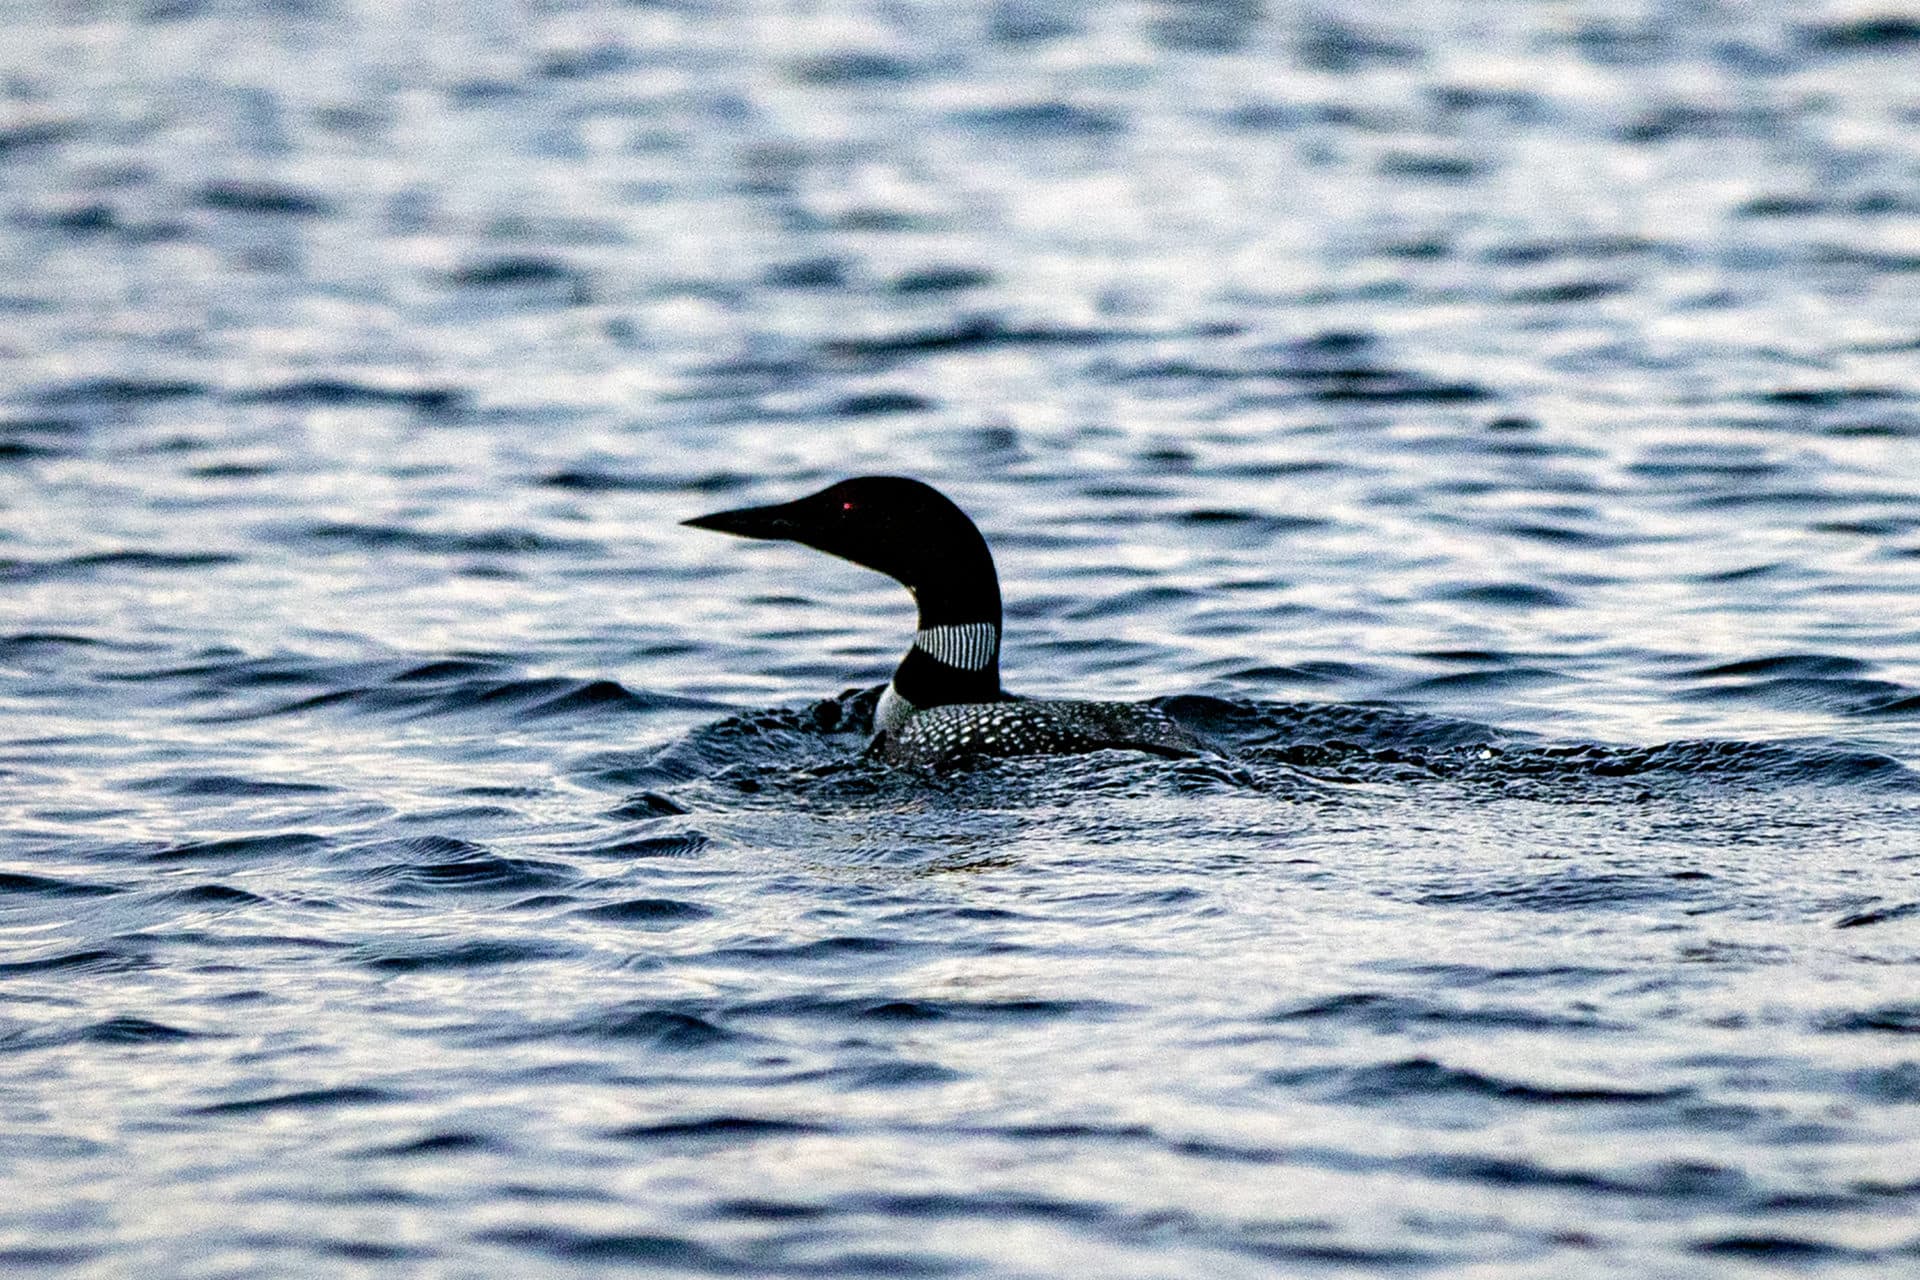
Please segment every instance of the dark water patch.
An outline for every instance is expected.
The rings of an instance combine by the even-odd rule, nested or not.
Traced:
[[[0,163],[8,163],[29,151],[67,141],[81,134],[81,121],[74,119],[29,116],[0,122]]]
[[[1783,654],[1720,663],[1688,670],[1680,674],[1693,678],[1717,678],[1761,675],[1766,676],[1831,677],[1856,675],[1871,669],[1872,664],[1857,659],[1828,654]]]
[[[491,675],[505,669],[507,664],[498,660],[481,658],[453,658],[437,660],[411,667],[390,678],[398,684],[437,683]]]
[[[1692,1096],[1689,1089],[1640,1089],[1605,1086],[1552,1086],[1502,1078],[1467,1069],[1448,1067],[1430,1058],[1419,1057],[1340,1072],[1336,1096],[1362,1104],[1394,1103],[1408,1099],[1452,1094],[1534,1104],[1642,1104],[1670,1101]],[[1294,1084],[1291,1073],[1281,1073],[1275,1083]]]
[[[1488,248],[1482,255],[1489,263],[1516,266],[1536,266],[1566,261],[1609,261],[1627,258],[1679,259],[1685,256],[1684,251],[1672,243],[1633,236],[1576,237],[1507,241]]]
[[[1801,387],[1775,390],[1758,395],[1755,400],[1764,404],[1803,408],[1832,409],[1864,404],[1871,405],[1887,401],[1911,398],[1910,394],[1884,387]]]
[[[1553,523],[1537,521],[1502,521],[1490,526],[1494,532],[1513,537],[1556,546],[1599,548],[1618,546],[1629,540],[1623,536],[1606,533],[1568,523]],[[1559,595],[1549,590],[1548,595]]]
[[[332,212],[328,204],[318,196],[295,187],[279,183],[224,179],[209,182],[201,188],[197,201],[204,207],[222,212],[288,217],[313,217],[326,215]]]
[[[120,887],[23,873],[0,872],[0,896],[59,897],[90,897],[111,895],[124,891]]]
[[[308,861],[332,845],[328,837],[306,832],[286,832],[191,842],[168,847],[148,855],[148,861],[180,862],[272,857],[290,860]]]
[[[1758,787],[1791,784],[1841,785],[1906,792],[1920,790],[1920,777],[1899,761],[1877,753],[1814,745],[1720,741],[1681,741],[1650,747],[1619,747],[1597,744],[1539,747],[1493,744],[1436,762],[1451,777],[1487,782],[1560,777],[1566,779],[1645,779],[1660,775]]]
[[[645,1143],[728,1145],[767,1138],[799,1136],[827,1132],[823,1126],[798,1120],[736,1115],[716,1115],[699,1118],[664,1121],[626,1126],[609,1131],[608,1137]]]
[[[1339,376],[1324,379],[1306,392],[1311,399],[1327,403],[1437,404],[1469,403],[1493,399],[1493,392],[1471,382],[1442,382],[1415,375],[1376,375],[1370,371],[1365,377]]]
[[[1439,405],[1478,402],[1495,398],[1489,389],[1466,381],[1442,381],[1418,372],[1389,367],[1368,361],[1374,339],[1364,334],[1328,333],[1306,341],[1259,349],[1245,359],[1222,361],[1179,358],[1111,368],[1112,375],[1122,380],[1162,383],[1229,381],[1249,384],[1240,401],[1249,409],[1299,400],[1323,403],[1434,404]]]
[[[1167,607],[1184,604],[1194,599],[1194,593],[1186,588],[1166,586],[1136,588],[1112,594],[1101,594],[1062,611],[1062,616],[1075,620],[1147,617]]]
[[[958,122],[972,128],[1025,140],[1048,141],[1074,138],[1093,140],[1109,138],[1126,131],[1126,121],[1117,114],[1058,100],[1022,103],[959,112]]]
[[[88,576],[99,570],[167,571],[188,570],[240,563],[243,558],[235,554],[210,552],[166,552],[146,550],[116,550],[41,561],[0,560],[0,581],[26,582],[30,581],[68,579]]]
[[[0,449],[4,449],[8,457],[21,459],[60,456],[71,454],[87,432],[86,424],[61,416],[31,415],[0,418]]]
[[[1621,1023],[1606,1021],[1586,1011],[1569,1015],[1505,1006],[1469,1007],[1377,992],[1348,992],[1283,1008],[1268,1016],[1279,1023],[1310,1022],[1350,1023],[1383,1033],[1396,1033],[1412,1028],[1440,1026],[1468,1028],[1479,1027],[1528,1030],[1625,1030]]]
[[[581,80],[633,71],[642,65],[642,58],[624,43],[613,39],[602,39],[578,47],[555,50],[547,54],[538,65],[538,74],[552,80]]]
[[[1772,562],[1707,573],[1688,575],[1687,580],[1700,583],[1723,583],[1753,581],[1782,577],[1790,572],[1790,566],[1781,562]]]
[[[750,1038],[695,1014],[676,1010],[635,1005],[599,1011],[571,1020],[561,1029],[543,1031],[542,1038],[558,1033],[574,1039],[604,1040],[643,1044],[663,1049],[686,1050],[708,1049]]]
[[[462,942],[442,943],[423,941],[397,946],[364,946],[357,949],[356,962],[363,967],[380,972],[407,973],[459,970],[563,959],[577,954],[577,949],[562,943],[503,938],[474,938]]]
[[[846,286],[850,280],[849,263],[843,258],[822,256],[795,260],[770,266],[762,275],[762,283],[773,289],[838,289]]]
[[[710,962],[737,962],[765,966],[775,966],[830,961],[846,963],[865,957],[926,949],[929,944],[923,940],[857,935],[841,935],[800,942],[767,941],[717,948],[703,957]]]
[[[852,757],[866,743],[881,686],[865,690],[854,690],[798,708],[779,708],[731,715],[697,728],[683,738],[617,763],[603,759],[589,773],[601,785],[656,789],[699,779],[727,783],[737,792],[747,795],[764,787],[749,769],[754,765],[784,766],[825,765]]]
[[[107,202],[86,200],[72,201],[63,200],[15,216],[22,225],[61,233],[71,236],[84,236],[121,230],[121,223],[115,207]]]
[[[1109,1220],[1112,1211],[1100,1203],[1041,1196],[985,1192],[888,1192],[859,1196],[856,1207],[892,1217],[931,1219],[982,1217],[1002,1221],[1026,1217],[1070,1223],[1095,1223]]]
[[[827,356],[845,358],[877,358],[982,348],[1045,345],[1085,345],[1127,336],[1123,331],[1107,331],[1044,325],[1016,326],[994,316],[972,316],[938,328],[865,339],[835,339],[824,344],[822,350]]]
[[[1561,871],[1535,873],[1507,882],[1468,888],[1433,889],[1415,899],[1423,905],[1472,907],[1499,910],[1523,910],[1543,912],[1578,912],[1612,909],[1629,909],[1653,902],[1684,900],[1690,895],[1669,876]]]
[[[1252,132],[1291,132],[1312,121],[1315,115],[1310,109],[1290,102],[1267,100],[1253,100],[1244,102],[1224,112],[1221,121],[1231,129]]]
[[[189,1108],[188,1114],[204,1116],[233,1116],[256,1115],[288,1111],[322,1111],[342,1107],[366,1106],[398,1101],[402,1096],[389,1090],[370,1086],[340,1086],[247,1097]]]
[[[1377,168],[1384,175],[1447,182],[1464,182],[1482,176],[1483,165],[1469,155],[1440,151],[1394,150],[1380,158]]]
[[[1810,25],[1802,29],[1802,38],[1810,49],[1825,53],[1872,53],[1900,51],[1920,44],[1920,20],[1896,13],[1864,15],[1846,20]]]
[[[1872,273],[1907,273],[1920,271],[1920,253],[1880,250],[1847,245],[1834,244],[1821,247],[1813,256],[1814,260],[1822,264],[1850,268],[1856,268]]]
[[[654,792],[644,792],[627,800],[609,812],[609,816],[629,821],[642,821],[687,814],[689,810],[670,797]]]
[[[137,650],[146,646],[138,644],[70,633],[27,631],[0,637],[0,658],[13,659],[40,652],[61,652],[71,649]]]
[[[463,1155],[471,1153],[498,1154],[512,1151],[511,1145],[497,1136],[457,1130],[435,1132],[410,1140],[367,1150],[366,1156],[380,1158],[438,1157]]]
[[[276,688],[280,687],[339,683],[348,680],[377,676],[384,666],[378,663],[334,663],[297,655],[275,655],[249,659],[233,649],[211,648],[197,655],[201,660],[185,664],[101,673],[104,679],[139,683],[194,679],[224,689]]]
[[[184,797],[227,798],[233,799],[285,797],[334,793],[338,788],[322,784],[253,779],[226,774],[199,773],[180,776],[163,776],[137,780],[126,785],[128,789],[136,792]]]
[[[1201,508],[1180,513],[1177,518],[1183,524],[1204,526],[1213,525],[1242,527],[1249,531],[1276,536],[1312,529],[1328,527],[1331,522],[1325,518],[1253,511],[1241,509]]]
[[[585,277],[560,259],[531,255],[497,257],[469,264],[452,271],[447,279],[458,287],[477,290],[537,290],[562,292],[576,304],[584,303],[589,296]]]
[[[205,395],[211,390],[205,383],[182,379],[114,377],[80,379],[43,388],[32,397],[42,405],[80,409],[117,409],[136,408],[151,404]]]
[[[1511,290],[1506,295],[1506,301],[1524,305],[1563,305],[1596,301],[1630,292],[1633,286],[1628,282],[1616,280],[1589,280],[1569,281]]]
[[[323,1257],[340,1259],[349,1262],[393,1262],[431,1258],[437,1256],[438,1250],[428,1247],[405,1245],[391,1242],[351,1239],[316,1239],[305,1243],[305,1247]],[[280,1237],[276,1236],[271,1239],[272,1244],[284,1243]]]
[[[1791,1264],[1805,1264],[1820,1260],[1854,1257],[1863,1258],[1875,1256],[1872,1252],[1864,1252],[1803,1237],[1765,1234],[1737,1234],[1717,1237],[1698,1242],[1691,1246],[1693,1252],[1709,1256],[1760,1260]]]
[[[1690,1161],[1666,1161],[1641,1169],[1609,1172],[1551,1167],[1530,1159],[1458,1153],[1414,1157],[1398,1163],[1428,1177],[1448,1181],[1465,1181],[1491,1187],[1514,1188],[1535,1187],[1597,1192],[1670,1201],[1725,1201],[1747,1189],[1747,1181],[1739,1172],[1716,1165]]]
[[[691,921],[710,918],[715,914],[712,910],[693,903],[673,899],[642,898],[622,901],[579,910],[573,914],[589,919],[650,928],[668,928]]]
[[[580,901],[579,897],[572,893],[538,893],[524,898],[518,899],[510,904],[508,909],[518,912],[532,912],[546,914],[558,909],[567,908]]]
[[[1750,218],[1790,218],[1809,217],[1828,211],[1833,205],[1827,197],[1816,195],[1780,194],[1755,197],[1734,208],[1734,216]]]
[[[1415,697],[1430,695],[1454,696],[1472,693],[1490,694],[1524,689],[1532,686],[1566,680],[1564,673],[1530,667],[1509,667],[1492,671],[1457,672],[1431,677],[1403,685],[1398,691],[1402,696]]]
[[[1676,481],[1690,489],[1703,482],[1721,481],[1731,484],[1777,476],[1785,469],[1783,464],[1757,450],[1722,447],[1669,446],[1648,450],[1645,456],[1626,468],[1631,475]]]
[[[1848,915],[1835,922],[1835,928],[1855,928],[1881,924],[1913,917],[1920,916],[1920,900],[1881,907]]]
[[[834,404],[833,413],[843,417],[867,417],[929,410],[935,407],[934,402],[915,394],[896,391],[881,391],[847,397]]]
[[[82,1033],[82,1039],[92,1043],[107,1044],[153,1044],[174,1043],[198,1038],[196,1033],[131,1015],[120,1015],[88,1026]]]
[[[802,1221],[826,1217],[835,1210],[825,1205],[801,1203],[795,1201],[754,1198],[720,1200],[707,1211],[712,1217],[755,1222],[779,1222]]]
[[[979,288],[992,283],[994,278],[991,272],[982,268],[955,266],[928,266],[907,271],[894,279],[889,287],[892,292],[904,295],[939,294]]]
[[[1438,594],[1437,598],[1472,604],[1483,604],[1506,608],[1567,608],[1573,603],[1558,591],[1532,584],[1517,582],[1505,582],[1454,586],[1446,588]]]
[[[1876,416],[1858,419],[1846,418],[1822,423],[1818,429],[1823,436],[1839,439],[1903,439],[1920,436],[1920,414],[1906,413],[1899,416]]]
[[[570,850],[580,856],[609,859],[678,858],[695,856],[704,851],[712,842],[710,837],[697,830],[668,834],[624,839]],[[622,809],[615,809],[609,814],[620,817]]]
[[[426,530],[402,526],[343,521],[317,521],[272,529],[275,540],[297,546],[307,542],[322,544],[342,544],[372,551],[401,551],[433,556],[461,555],[526,554],[541,552],[575,552],[597,549],[597,544],[583,540],[559,538],[525,529],[501,529],[460,532]]]
[[[1151,1127],[1143,1124],[1120,1124],[1061,1122],[1057,1123],[1037,1123],[985,1126],[967,1131],[984,1136],[1002,1138],[1016,1142],[1127,1142],[1152,1139],[1157,1136]]]
[[[553,1227],[493,1228],[474,1237],[484,1243],[505,1245],[568,1262],[649,1268],[672,1268],[684,1272],[718,1275],[741,1275],[751,1271],[745,1261],[674,1234],[600,1233]]]
[[[386,697],[378,690],[363,688],[349,688],[318,694],[258,709],[218,714],[203,718],[208,723],[215,723],[262,719],[291,715],[338,705],[358,704],[370,709],[390,708],[411,705],[411,699]]]
[[[145,550],[119,550],[108,552],[91,553],[71,558],[61,563],[74,568],[119,567],[138,569],[192,569],[240,562],[241,557],[230,553],[208,552],[164,552]]]
[[[1223,1242],[1225,1247],[1272,1263],[1298,1266],[1354,1268],[1363,1267],[1374,1273],[1401,1268],[1431,1268],[1453,1260],[1449,1255],[1433,1251],[1404,1248],[1397,1249],[1351,1244],[1303,1241],[1296,1242],[1235,1239]]]
[[[1081,31],[1083,26],[1071,6],[1016,2],[996,5],[989,11],[985,31],[987,38],[997,43],[1019,46],[1067,38]]]
[[[259,905],[268,902],[266,898],[231,886],[215,883],[208,883],[168,891],[162,896],[167,900],[192,906],[231,907]]]
[[[1266,16],[1265,6],[1257,0],[1207,0],[1203,3],[1190,3],[1166,6],[1155,11],[1149,30],[1156,45],[1171,50],[1205,53],[1228,53],[1241,49],[1261,26]]]
[[[368,407],[394,407],[425,414],[448,414],[464,405],[467,395],[458,389],[440,386],[406,386],[386,385],[334,377],[307,379],[277,384],[237,393],[235,397],[239,402],[309,409]]]
[[[792,75],[798,82],[823,86],[878,83],[899,84],[915,78],[920,70],[915,64],[905,59],[873,51],[852,49],[820,54],[804,58],[793,64]]]
[[[1324,685],[1341,683],[1346,677],[1327,673],[1311,664],[1289,665],[1261,664],[1232,669],[1221,674],[1224,679],[1236,681],[1267,682],[1284,685],[1289,684]]]
[[[579,466],[546,473],[537,482],[542,486],[583,493],[608,493],[623,492],[672,494],[677,497],[693,494],[715,494],[735,492],[746,487],[748,478],[732,473],[711,471],[685,476],[647,472],[616,472],[589,466]]]
[[[1392,748],[1443,750],[1502,742],[1503,736],[1485,725],[1394,708],[1336,703],[1260,703],[1181,694],[1148,702],[1187,726],[1240,752],[1276,745],[1288,750],[1311,748],[1370,750]],[[1365,672],[1333,664],[1321,669],[1332,681],[1358,677]]]
[[[1297,38],[1296,53],[1303,65],[1313,70],[1340,75],[1351,74],[1372,66],[1412,64],[1424,59],[1423,51],[1417,46],[1360,25],[1319,14],[1307,23]]]
[[[1127,1011],[1132,1006],[1097,999],[1065,1000],[1043,998],[979,999],[911,997],[881,999],[836,996],[796,995],[746,1003],[733,1008],[739,1016],[815,1018],[859,1023],[906,1024],[954,1021],[1009,1022],[1080,1017],[1106,1018]]]
[[[1815,1023],[1816,1029],[1823,1032],[1852,1033],[1864,1032],[1920,1035],[1920,1004],[1894,1004],[1880,1007],[1832,1013],[1819,1019]]]
[[[1847,1074],[1849,1090],[1856,1097],[1871,1103],[1911,1104],[1920,1103],[1920,1062],[1908,1060],[1883,1067],[1856,1070]]]
[[[1659,104],[1638,113],[1618,130],[1618,137],[1627,144],[1649,146],[1678,140],[1719,138],[1747,134],[1766,129],[1773,119],[1764,111],[1739,111],[1689,102],[1669,102]]]
[[[459,847],[453,857],[444,857],[446,850],[424,848],[424,841],[398,841],[396,851],[421,853],[444,860],[392,864],[373,868],[365,874],[379,882],[397,889],[523,893],[573,884],[578,878],[574,870],[562,864],[494,855],[464,841],[451,842]]]
[[[1773,706],[1792,709],[1814,709],[1840,716],[1899,716],[1920,712],[1920,691],[1887,681],[1855,678],[1794,676],[1735,683],[1717,683],[1709,686],[1675,691],[1675,697],[1697,701],[1761,702]]]
[[[591,716],[615,713],[641,713],[687,704],[682,700],[668,695],[635,692],[611,680],[597,679],[562,683],[572,685],[555,696],[545,698],[519,710],[516,715],[532,719]],[[502,690],[512,686],[503,686],[478,696],[484,701],[501,695]]]

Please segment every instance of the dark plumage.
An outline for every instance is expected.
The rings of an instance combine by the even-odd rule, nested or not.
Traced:
[[[873,476],[846,480],[793,502],[719,512],[687,520],[686,525],[750,538],[795,541],[894,577],[909,589],[920,609],[916,638],[878,704],[872,750],[897,763],[940,765],[968,758],[1070,753],[1115,748],[1186,757],[1207,752],[1207,746],[1163,713],[1138,704],[1020,699],[1000,688],[998,656],[1003,611],[991,553],[975,525],[957,506],[931,486],[905,477]]]

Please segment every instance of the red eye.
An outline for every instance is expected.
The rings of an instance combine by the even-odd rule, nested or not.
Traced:
[[[850,501],[844,501],[841,505],[841,510],[844,512],[852,511],[855,507],[854,503]]]

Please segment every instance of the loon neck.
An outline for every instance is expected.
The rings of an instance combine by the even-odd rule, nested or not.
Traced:
[[[970,621],[931,621],[923,607],[914,642],[894,673],[890,688],[916,710],[947,704],[995,701],[1003,697],[999,677],[1000,620],[997,593],[991,617],[976,616]]]

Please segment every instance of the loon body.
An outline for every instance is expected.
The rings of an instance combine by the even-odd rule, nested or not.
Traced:
[[[890,576],[906,586],[919,608],[915,639],[876,705],[872,749],[890,762],[936,766],[971,758],[1073,753],[1114,748],[1178,757],[1207,753],[1210,748],[1159,710],[1135,704],[1027,699],[1010,696],[1000,685],[1001,596],[991,553],[974,523],[944,495],[922,482],[900,477],[876,476],[846,480],[793,502],[718,512],[683,522],[692,527],[752,538],[798,542]]]

